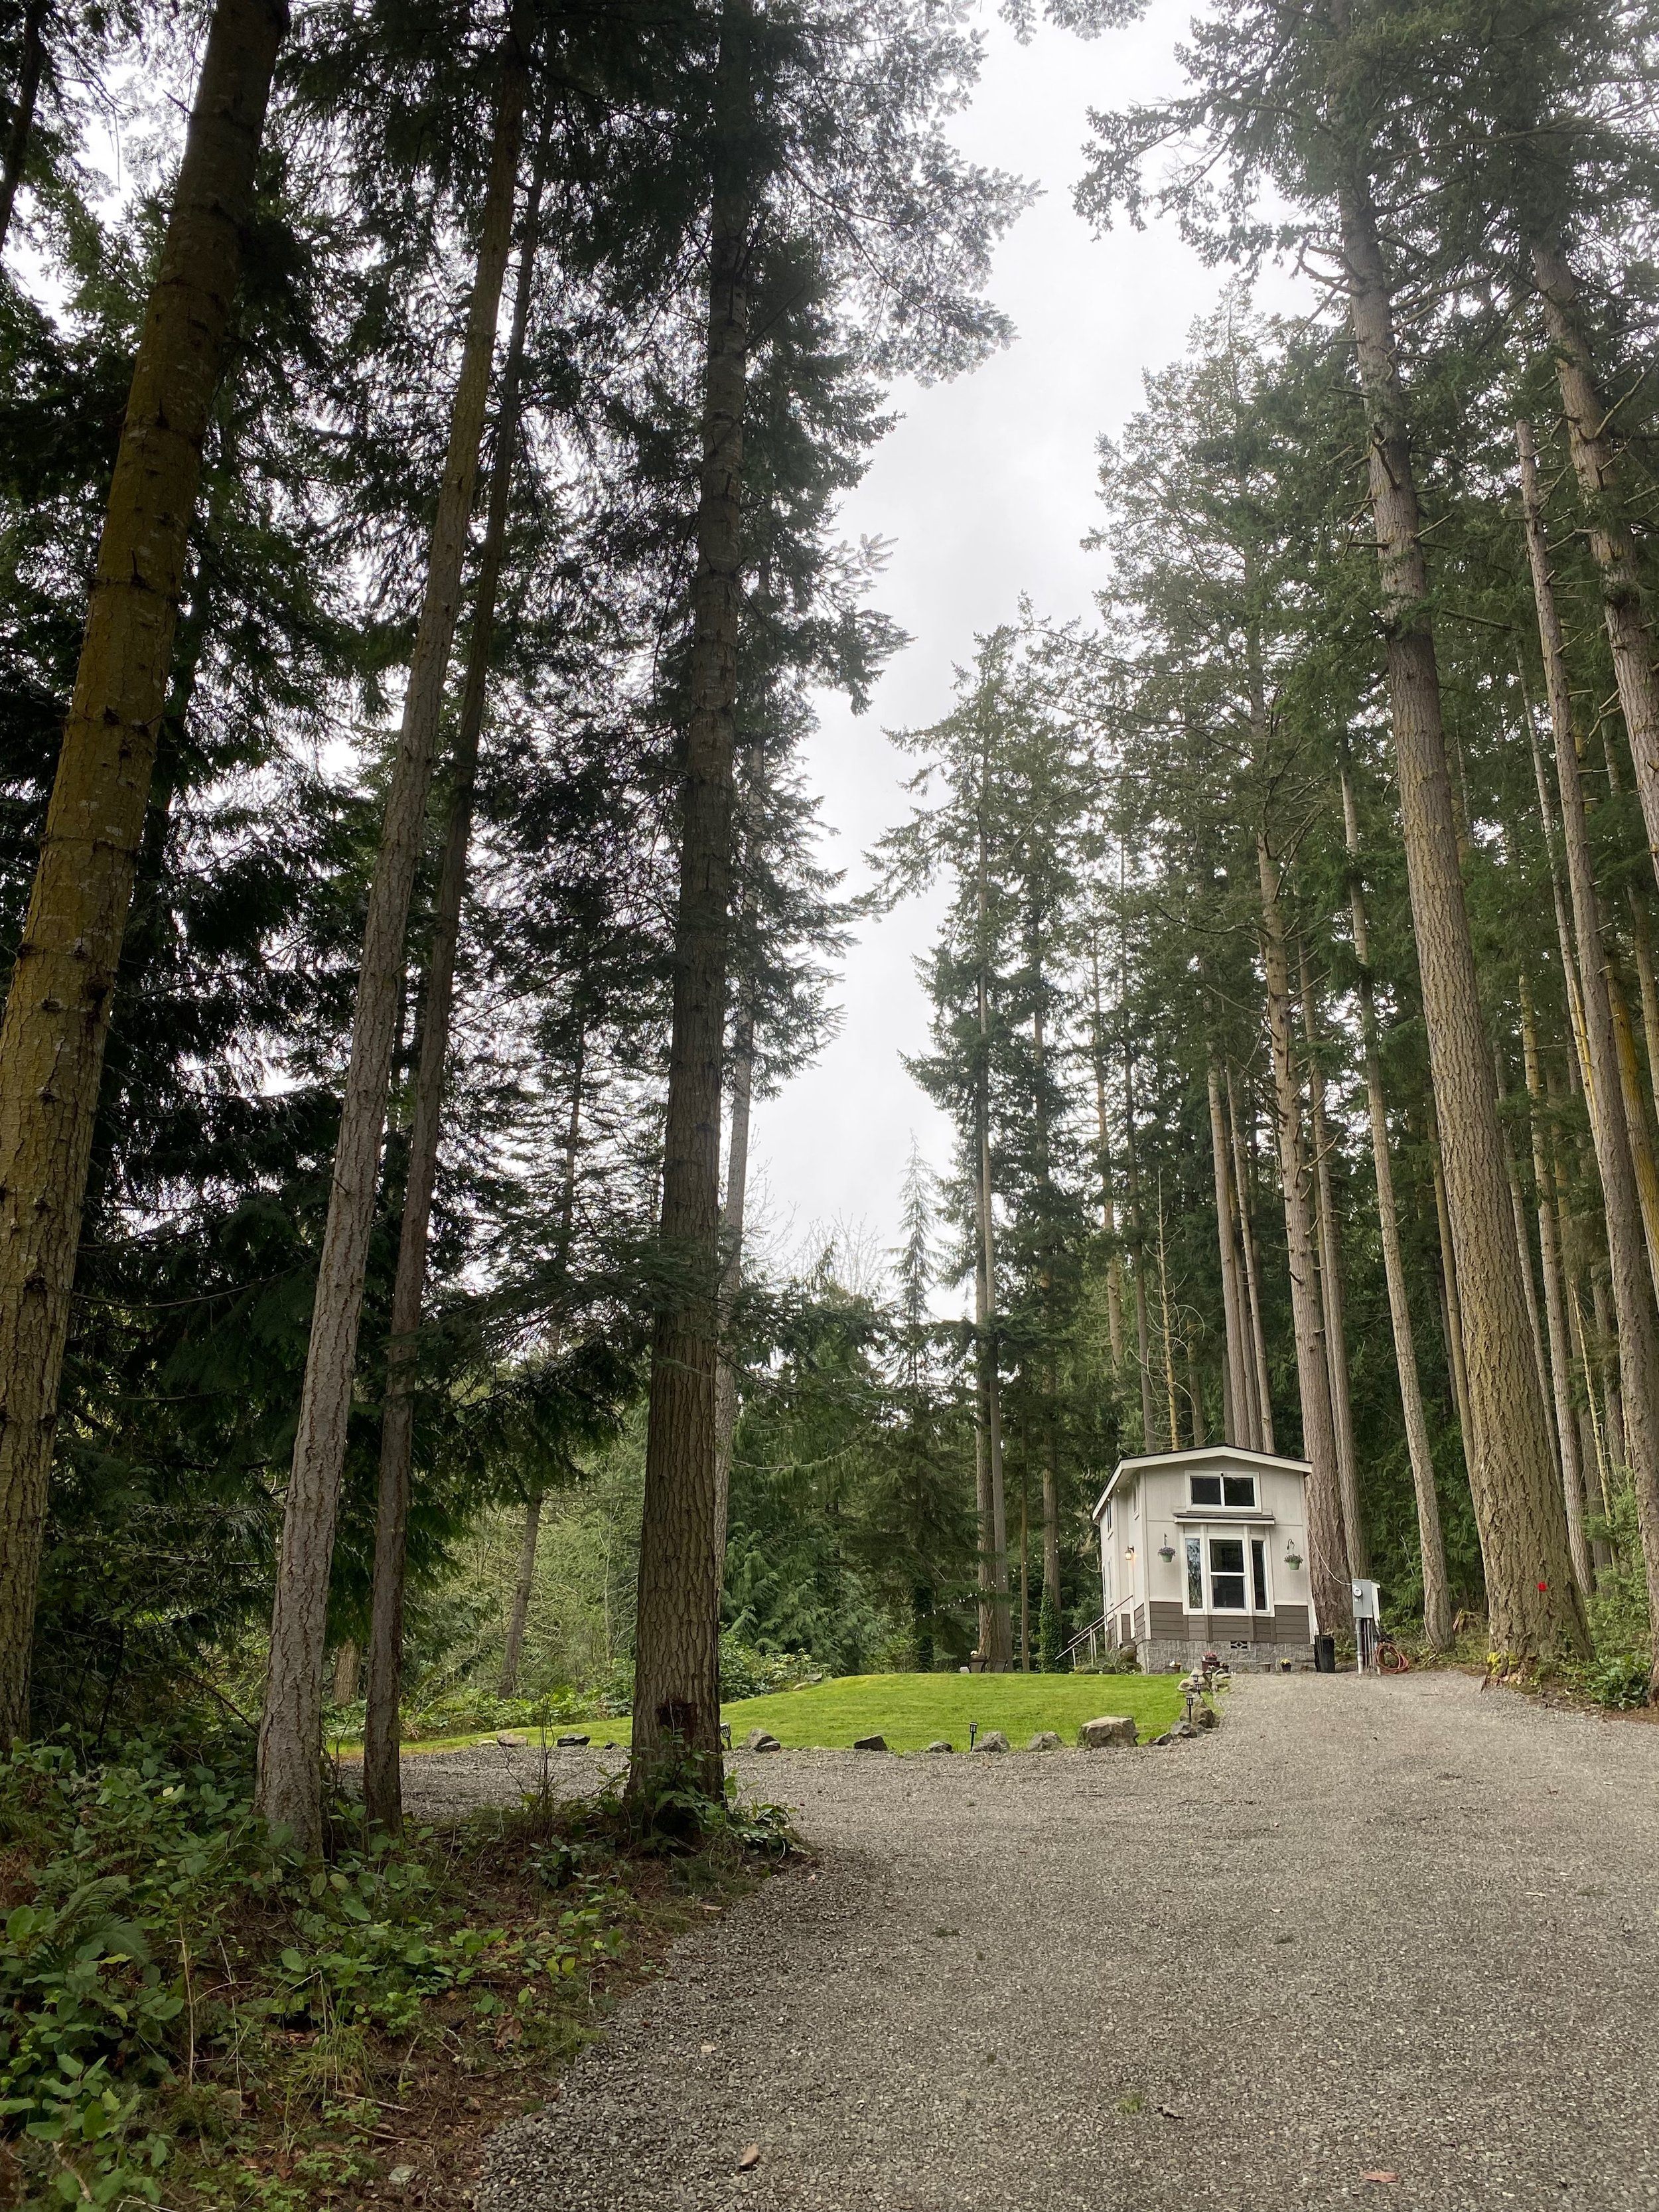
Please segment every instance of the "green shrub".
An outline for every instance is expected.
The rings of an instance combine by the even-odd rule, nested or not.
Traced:
[[[1650,1666],[1645,1653],[1632,1651],[1611,1653],[1596,1658],[1586,1670],[1585,1683],[1590,1695],[1601,1705],[1613,1709],[1643,1708],[1648,1701]]]

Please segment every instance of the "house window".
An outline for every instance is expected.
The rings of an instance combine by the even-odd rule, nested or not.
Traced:
[[[1196,1612],[1204,1611],[1201,1544],[1198,1537],[1189,1537],[1186,1540],[1187,1595],[1188,1609]]]
[[[1193,1506],[1224,1506],[1235,1508],[1255,1509],[1256,1503],[1255,1480],[1252,1475],[1194,1474],[1189,1477],[1189,1498]]]
[[[1213,1537],[1209,1540],[1209,1558],[1212,1610],[1246,1611],[1244,1543],[1243,1539]]]
[[[1113,1502],[1109,1498],[1105,1501],[1103,1521],[1104,1528],[1109,1534],[1113,1528]]]
[[[1268,1611],[1267,1588],[1266,1546],[1262,1539],[1253,1540],[1250,1545],[1254,1605],[1258,1613]]]

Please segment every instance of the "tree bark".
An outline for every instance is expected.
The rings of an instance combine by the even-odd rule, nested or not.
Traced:
[[[1472,1492],[1485,1565],[1492,1639],[1498,1649],[1527,1656],[1583,1655],[1589,1647],[1582,1595],[1572,1572],[1564,1506],[1551,1460],[1542,1397],[1528,1346],[1518,1258],[1510,1231],[1501,1140],[1455,837],[1433,635],[1425,605],[1428,586],[1389,283],[1367,178],[1357,173],[1341,180],[1339,198],[1350,319],[1369,425],[1368,473],[1377,543],[1389,699],[1395,744],[1410,898],[1418,950],[1433,1088],[1438,1109],[1455,1268],[1462,1298],[1470,1410],[1476,1435],[1470,1461]]]
[[[18,86],[0,169],[0,250],[4,250],[30,141],[35,106],[45,59],[44,30],[48,0],[31,0],[24,17],[24,36]]]
[[[1534,1355],[1559,1480],[1561,1477],[1561,1467],[1543,1324],[1533,1270],[1531,1241],[1518,1165],[1507,1126],[1503,1128],[1504,1164],[1510,1188],[1517,1251],[1521,1258],[1522,1277]],[[1501,1106],[1504,1095],[1504,1079],[1501,1054],[1494,1049],[1494,1075]],[[1571,1515],[1569,1511],[1569,1536],[1571,1540]]]
[[[1659,1621],[1659,1350],[1629,1127],[1626,1122],[1609,982],[1610,957],[1605,944],[1593,871],[1560,625],[1554,599],[1530,428],[1517,424],[1523,514],[1539,623],[1552,727],[1587,1034],[1591,1123],[1604,1202],[1610,1275],[1615,1309],[1626,1443],[1636,1502],[1651,1618]],[[1659,1701],[1659,1654],[1655,1655],[1650,1697]]]
[[[1475,1450],[1474,1419],[1469,1396],[1462,1307],[1437,1120],[1431,1107],[1429,1126],[1431,1181],[1435,1202],[1448,1359],[1466,1471],[1472,1468]]]
[[[1227,1074],[1227,1101],[1234,1156],[1246,1297],[1249,1347],[1254,1376],[1257,1428],[1261,1449],[1272,1455],[1276,1450],[1269,1375],[1261,1296],[1260,1275],[1249,1197],[1250,1184],[1243,1133],[1230,1066]]]
[[[1173,1451],[1181,1449],[1176,1377],[1174,1353],[1174,1332],[1169,1289],[1165,1237],[1165,1218],[1160,1173],[1158,1189],[1158,1248],[1161,1325],[1168,1423],[1169,1448]]]
[[[325,1620],[390,1072],[404,976],[406,920],[422,845],[473,501],[502,282],[510,245],[533,16],[521,0],[506,40],[478,255],[421,610],[365,928],[349,1063],[297,1430],[286,1499],[259,1741],[256,1805],[267,1820],[285,1823],[308,1852],[321,1847],[320,1778],[317,1757]]]
[[[1263,834],[1256,841],[1267,1000],[1303,1434],[1303,1455],[1311,1468],[1307,1493],[1309,1561],[1315,1607],[1322,1632],[1345,1632],[1352,1618],[1346,1541],[1318,1285],[1316,1278],[1310,1178],[1304,1148],[1299,1092],[1292,1056],[1289,970],[1278,869]]]
[[[1360,1506],[1346,1346],[1340,1245],[1329,1167],[1330,1140],[1325,1117],[1323,1075],[1317,1059],[1318,1036],[1310,967],[1304,944],[1298,951],[1304,1034],[1309,1050],[1310,1116],[1316,1171],[1321,1285],[1330,1400],[1349,1572],[1352,1577],[1369,1576],[1369,1559]]]
[[[337,1706],[349,1705],[355,1701],[357,1692],[362,1652],[355,1640],[348,1639],[338,1646],[336,1653],[332,1691],[332,1702]]]
[[[720,1220],[722,1254],[720,1301],[722,1335],[727,1332],[742,1282],[747,1177],[756,1046],[756,1024],[753,998],[746,988],[740,996],[733,1027],[731,1078],[731,1101],[725,1195]],[[717,1583],[722,1590],[729,1525],[730,1474],[738,1413],[737,1370],[732,1359],[723,1352],[717,1376],[715,1531]],[[760,740],[750,746],[749,767],[751,793],[757,817],[764,789],[764,745]]]
[[[996,1290],[995,1234],[988,1097],[981,1085],[976,1193],[979,1246],[976,1328],[979,1346],[987,1480],[981,1532],[981,1650],[990,1671],[1006,1671],[1012,1662],[1012,1627],[1008,1575],[1005,1473],[1000,1387],[1000,1352]],[[985,1033],[984,978],[981,974],[981,1035]]]
[[[679,898],[674,955],[674,1000],[663,1178],[662,1236],[665,1249],[684,1274],[658,1323],[652,1368],[637,1616],[634,1735],[629,1789],[635,1803],[645,1802],[656,1779],[684,1759],[711,1797],[724,1786],[719,1724],[720,1589],[716,1577],[717,1389],[720,1358],[720,1152],[732,854],[733,764],[741,579],[743,452],[750,340],[750,258],[755,209],[744,171],[752,113],[744,9],[729,1],[722,16],[702,448]]]
[[[1094,1015],[1091,1041],[1097,1121],[1103,1234],[1107,1248],[1107,1286],[1109,1338],[1114,1380],[1121,1376],[1124,1358],[1124,1330],[1122,1304],[1122,1264],[1117,1239],[1105,1074],[1106,1057],[1103,1022],[1097,946],[1091,943],[1091,951]]]
[[[1449,1649],[1452,1640],[1452,1618],[1448,1574],[1430,1439],[1423,1407],[1393,1177],[1364,893],[1359,871],[1358,823],[1350,780],[1343,770],[1342,790],[1355,957],[1358,971],[1361,1034],[1382,1245],[1397,1371],[1419,1525],[1425,1640],[1435,1650]]]
[[[427,967],[408,1160],[391,1316],[380,1455],[362,1786],[367,1817],[396,1834],[402,1827],[398,1717],[417,1364],[416,1342],[425,1293],[430,1224],[443,1121],[445,1081],[453,1023],[455,966],[466,885],[477,776],[520,422],[520,389],[531,303],[549,137],[544,135],[526,207],[511,328],[496,410],[496,444],[451,776],[448,817]]]
[[[1520,995],[1524,1072],[1530,1108],[1530,1139],[1535,1185],[1550,1367],[1570,1540],[1576,1573],[1586,1591],[1593,1587],[1592,1561],[1584,1526],[1584,1480],[1571,1393],[1571,1352],[1565,1317],[1563,1270],[1557,1231],[1553,1172],[1540,1114],[1543,1095],[1540,1056],[1531,1001],[1522,977]]]
[[[169,679],[180,593],[210,410],[219,381],[276,56],[287,25],[286,8],[266,0],[217,0],[155,282],[147,308],[111,485],[85,631],[29,905],[0,1030],[0,1744],[27,1730],[30,1656],[44,1522],[77,1244],[112,1002]]]
[[[1591,552],[1601,576],[1606,628],[1631,749],[1639,799],[1656,870],[1659,872],[1659,679],[1654,670],[1654,639],[1647,616],[1634,540],[1620,513],[1618,456],[1607,428],[1609,417],[1596,385],[1593,353],[1579,307],[1579,287],[1559,239],[1543,238],[1531,245],[1534,275],[1555,356],[1573,465],[1580,487]]]
[[[1132,1241],[1132,1279],[1134,1297],[1143,1451],[1150,1453],[1160,1449],[1154,1409],[1150,1332],[1146,1281],[1146,1246],[1135,1133],[1134,1059],[1126,1042],[1124,1054],[1127,1190]]]
[[[1250,1449],[1261,1449],[1258,1422],[1249,1388],[1250,1364],[1246,1345],[1240,1280],[1241,1264],[1235,1231],[1232,1182],[1221,1099],[1219,1071],[1212,1055],[1207,1062],[1206,1079],[1227,1358],[1224,1440]]]

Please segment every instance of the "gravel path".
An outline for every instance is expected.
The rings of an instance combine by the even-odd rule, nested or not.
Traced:
[[[672,1980],[636,1991],[539,2112],[495,2136],[478,2212],[1275,2212],[1367,2204],[1397,2212],[1487,2212],[1487,2207],[1637,2212],[1658,2204],[1659,1729],[1553,1713],[1451,1674],[1384,1682],[1307,1675],[1242,1682],[1217,1735],[1170,1749],[972,1759],[793,1753],[743,1763],[746,1779],[792,1804],[821,1855],[813,1870],[782,1875],[674,1952]]]

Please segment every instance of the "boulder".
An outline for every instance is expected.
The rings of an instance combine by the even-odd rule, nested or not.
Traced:
[[[524,1734],[514,1731],[499,1731],[495,1739],[498,1745],[507,1747],[520,1747],[527,1745],[528,1739]]]
[[[751,1729],[745,1739],[745,1749],[752,1753],[767,1753],[781,1751],[782,1747],[775,1736],[763,1728],[757,1727]]]
[[[1192,1723],[1183,1720],[1175,1723],[1169,1732],[1170,1740],[1195,1740],[1200,1731]]]
[[[1201,1703],[1196,1706],[1192,1717],[1193,1723],[1197,1729],[1202,1730],[1213,1729],[1218,1724],[1219,1716],[1214,1706]]]
[[[853,1747],[857,1750],[864,1751],[884,1752],[888,1748],[884,1736],[878,1733],[854,1739]]]
[[[928,1753],[953,1753],[954,1747],[950,1741],[941,1739],[931,1742],[925,1748]]]
[[[1109,1715],[1098,1717],[1085,1722],[1079,1729],[1078,1740],[1080,1748],[1098,1748],[1134,1745],[1136,1741],[1136,1724],[1132,1717]]]
[[[1060,1747],[1061,1739],[1058,1734],[1051,1730],[1042,1730],[1033,1734],[1027,1748],[1032,1751],[1046,1751]]]
[[[573,1733],[560,1735],[556,1741],[556,1747],[562,1748],[587,1747],[590,1743],[590,1738],[586,1734]]]
[[[976,1750],[982,1753],[1005,1753],[1010,1751],[1011,1747],[1006,1735],[1003,1731],[992,1729],[981,1734],[977,1739]]]

